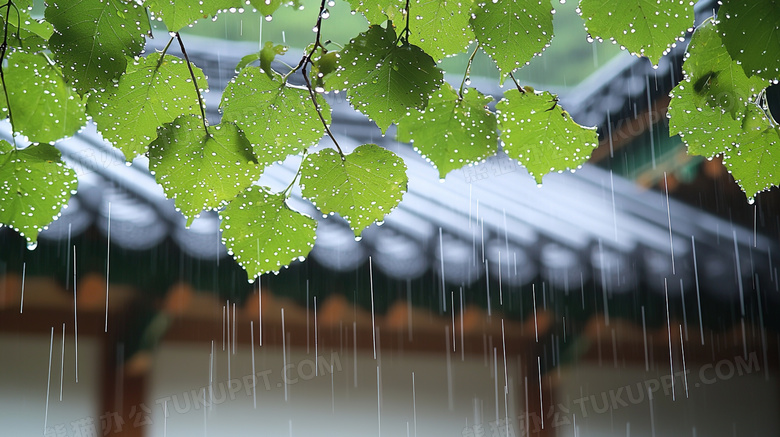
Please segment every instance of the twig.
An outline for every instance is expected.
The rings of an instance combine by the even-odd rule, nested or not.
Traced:
[[[204,129],[207,135],[209,135],[207,121],[203,101],[192,66],[190,62],[182,40],[179,33],[176,31],[175,36],[178,41],[183,55],[187,64],[193,83],[195,87],[201,113],[202,117],[202,121]]]
[[[305,54],[298,65],[293,71],[300,69],[306,86],[317,113],[322,123],[327,134],[333,142],[342,160],[345,160],[345,156],[341,148],[323,116],[319,103],[317,102],[316,95],[313,89],[306,70],[307,65],[311,64],[311,58],[314,54],[317,48],[325,49],[321,42],[322,17],[326,4],[326,0],[322,0],[320,7],[316,26],[317,28],[316,39],[311,50]]]

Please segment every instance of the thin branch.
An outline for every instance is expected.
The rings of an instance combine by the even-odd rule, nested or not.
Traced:
[[[195,87],[201,113],[202,117],[202,121],[204,129],[207,135],[209,135],[206,116],[204,106],[205,106],[198,86],[197,81],[186,51],[182,40],[179,33],[176,31],[175,36],[178,41],[183,55],[187,64],[190,74],[192,80]]]
[[[328,136],[330,137],[334,144],[341,157],[342,161],[345,160],[345,156],[338,142],[329,127],[323,115],[319,104],[316,99],[316,95],[312,87],[309,79],[304,64],[304,67],[302,71],[305,83],[308,90],[313,103],[314,103],[316,111],[321,121]]]
[[[6,18],[4,28],[4,35],[2,44],[0,46],[0,81],[2,84],[6,102],[6,106],[12,130],[12,139],[15,150],[17,148],[15,137],[15,131],[12,111],[5,78],[5,74],[3,66],[7,52],[8,44],[8,32],[10,12],[13,2],[10,0],[6,4]]]
[[[321,31],[322,27],[323,13],[325,9],[326,4],[326,0],[322,0],[319,10],[318,17],[315,28],[316,28],[316,35],[315,42],[312,47],[309,53],[304,53],[304,55],[297,66],[290,71],[285,77],[286,77],[302,68],[304,68],[307,63],[311,63],[311,58],[318,47],[319,48],[325,49],[324,45],[321,42]]]
[[[473,61],[478,50],[480,46],[479,41],[474,50],[468,59],[467,66],[459,89],[458,94],[461,99],[463,98],[463,91],[466,80],[470,77],[470,71]]]
[[[301,70],[304,81],[316,111],[322,123],[327,134],[333,142],[342,160],[345,160],[345,156],[338,142],[329,127],[322,113],[321,108],[316,98],[316,94],[313,89],[306,70],[307,65],[312,64],[311,59],[318,47],[324,50],[326,49],[321,42],[321,34],[323,15],[327,0],[322,0],[320,5],[316,28],[317,29],[315,41],[311,50],[305,54],[298,65],[293,71]]]

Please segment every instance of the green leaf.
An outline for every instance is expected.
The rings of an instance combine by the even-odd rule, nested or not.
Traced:
[[[253,186],[238,195],[236,199],[229,204],[221,214],[222,224],[222,239],[228,250],[247,272],[250,278],[272,271],[277,271],[295,260],[302,260],[310,251],[314,244],[317,221],[307,216],[292,210],[286,204],[283,194],[271,194],[266,188]]]
[[[267,17],[272,15],[284,2],[283,0],[250,0],[250,4],[259,11],[259,12]]]
[[[24,149],[15,150],[8,142],[0,140],[0,222],[13,228],[25,237],[30,247],[35,247],[38,233],[56,218],[76,188],[77,180],[74,172],[62,164],[59,151],[52,146],[43,144],[32,145]]]
[[[264,46],[260,51],[244,56],[236,66],[236,71],[240,71],[251,63],[256,61],[260,61],[260,67],[270,77],[272,77],[272,71],[271,64],[277,55],[283,55],[288,49],[288,47],[283,45],[274,45],[273,42],[267,41]]]
[[[300,182],[303,196],[309,199],[325,214],[337,213],[349,222],[356,236],[360,235],[363,229],[373,223],[382,220],[385,215],[398,205],[407,188],[406,166],[401,158],[393,153],[374,144],[367,144],[358,147],[343,159],[337,152],[331,149],[324,149],[317,153],[308,156],[302,166]]]
[[[416,112],[400,121],[398,127],[398,140],[404,142],[412,142],[418,152],[437,168],[442,179],[451,171],[483,160],[497,152],[497,121],[495,115],[486,108],[487,104],[493,100],[491,96],[485,96],[475,89],[465,89],[462,100],[450,84],[444,83],[442,87],[430,100],[427,109],[421,113]]]
[[[49,45],[68,79],[81,95],[92,89],[102,89],[124,72],[127,65],[127,57],[137,56],[142,50],[145,42],[144,35],[150,33],[149,21],[145,9],[135,1],[111,0],[50,0],[45,11],[45,19],[52,24],[56,30],[49,40]]]
[[[751,202],[755,194],[780,183],[780,162],[776,150],[780,144],[778,129],[754,102],[755,96],[770,83],[758,76],[748,77],[738,63],[731,58],[714,24],[708,21],[700,26],[693,35],[688,51],[689,55],[683,66],[685,77],[672,91],[669,109],[670,125],[670,134],[679,134],[688,147],[688,153],[709,158],[723,154],[725,164]]]
[[[152,14],[152,19],[161,19],[165,24],[168,30],[172,32],[176,32],[200,19],[208,18],[210,16],[214,16],[220,11],[243,6],[243,2],[238,0],[147,0],[146,4]]]
[[[496,63],[503,76],[530,62],[533,57],[541,54],[544,49],[549,46],[553,36],[553,10],[549,0],[504,0],[500,1],[480,1],[474,5],[470,23],[476,37],[482,48]]]
[[[723,3],[718,13],[720,20],[718,28],[723,36],[723,41],[729,53],[733,59],[741,63],[748,76],[757,75],[769,80],[780,79],[780,2],[776,0],[730,0]]]
[[[679,134],[682,139],[688,147],[688,153],[694,155],[700,155],[710,158],[727,149],[732,143],[741,130],[741,119],[744,115],[745,106],[737,120],[727,110],[711,106],[708,96],[695,92],[691,82],[685,80],[672,90],[672,98],[667,112],[670,119],[670,135]]]
[[[352,10],[363,14],[371,25],[384,23],[388,18],[387,14],[391,14],[400,13],[400,10],[403,8],[404,4],[401,0],[348,0]]]
[[[733,118],[728,111],[708,106],[702,97],[692,91],[692,86],[680,84],[674,91],[674,97],[669,109],[671,134],[678,133],[688,147],[688,154],[699,155],[709,158],[722,155],[723,161],[752,204],[756,194],[780,183],[780,156],[778,152],[780,145],[780,131],[756,104],[748,103],[742,108],[743,112],[737,119]]]
[[[389,25],[387,29],[377,26],[371,26],[368,31],[351,40],[338,55],[338,70],[325,78],[325,84],[330,89],[347,89],[347,97],[353,107],[369,116],[385,132],[390,125],[414,109],[423,110],[427,104],[429,97],[442,81],[442,71],[435,66],[433,59],[418,47],[410,44],[397,45],[397,38],[393,27]]]
[[[12,10],[14,5],[15,6],[21,11],[28,12],[33,9],[33,1],[31,0],[14,0],[13,2],[13,6],[11,6]],[[5,7],[5,3],[3,7],[4,9]]]
[[[670,133],[680,135],[689,148],[689,153],[711,157],[723,152],[734,141],[733,137],[741,132],[741,121],[745,114],[747,105],[753,100],[755,95],[770,83],[758,77],[748,78],[739,64],[730,57],[713,22],[709,21],[699,26],[692,36],[688,51],[688,56],[683,66],[685,77],[672,91],[668,113],[670,118]]]
[[[234,122],[243,130],[253,147],[261,167],[265,167],[290,155],[297,154],[320,140],[323,134],[323,127],[307,89],[287,85],[278,74],[274,73],[272,78],[256,67],[247,67],[226,87],[222,98],[223,120]],[[321,97],[317,96],[318,104],[327,123],[331,120],[330,107]]]
[[[534,92],[530,90],[523,93],[515,89],[506,92],[503,99],[496,105],[504,151],[512,158],[516,159],[527,168],[538,184],[541,184],[543,175],[553,171],[561,172],[565,169],[574,169],[587,160],[593,150],[598,144],[598,136],[595,128],[583,127],[574,122],[568,113],[557,104],[557,97],[548,92]]]
[[[648,57],[654,65],[659,63],[660,59],[685,32],[694,25],[694,1],[688,0],[580,0],[581,14],[585,20],[585,28],[593,39],[611,39],[628,49],[631,53]]]
[[[232,199],[260,176],[251,147],[241,131],[234,124],[224,122],[218,126],[209,127],[207,135],[199,116],[184,115],[159,129],[157,138],[150,146],[150,169],[154,172],[156,180],[163,188],[167,196],[174,199],[176,205],[187,218],[187,226],[192,223],[193,218],[205,209],[219,208]]]
[[[47,41],[51,36],[53,32],[53,27],[49,22],[33,19],[28,12],[32,7],[14,2],[14,4],[18,9],[12,7],[10,10],[10,19],[6,19],[7,7],[0,7],[0,15],[3,23],[8,22],[8,33],[7,42],[9,47],[17,48],[30,53],[34,53],[42,51],[47,48]]]
[[[780,185],[780,128],[770,120],[760,108],[753,104],[749,104],[742,125],[742,130],[734,139],[734,144],[723,152],[723,161],[736,181],[748,196],[748,200],[751,204],[756,194],[775,186]]]
[[[691,83],[694,92],[701,97],[705,97],[709,106],[719,108],[731,113],[734,118],[739,118],[744,112],[745,105],[749,102],[763,89],[769,86],[769,82],[758,77],[748,78],[738,63],[732,59],[724,46],[715,26],[712,21],[708,21],[697,29],[688,48],[688,57],[684,64],[683,70],[686,76],[686,82]]]
[[[124,153],[126,159],[131,160],[136,156],[147,152],[149,143],[157,137],[157,128],[172,121],[181,115],[200,115],[198,98],[187,66],[184,60],[168,55],[161,59],[160,53],[153,53],[145,58],[140,58],[131,64],[116,86],[108,88],[105,92],[92,94],[89,100],[88,111],[105,139],[109,140]],[[206,88],[206,78],[200,69],[192,66],[199,87]]]
[[[49,143],[74,134],[86,123],[85,102],[64,80],[59,67],[52,65],[44,54],[30,54],[22,52],[14,52],[8,56],[8,65],[5,71],[5,81],[9,86],[7,90],[15,129],[19,133],[28,137],[31,142]],[[5,99],[0,97],[0,112],[4,118],[8,116]]]
[[[469,25],[472,0],[416,0],[410,3],[410,34],[409,43],[417,45],[436,60],[440,60],[448,56],[463,52],[474,39],[474,34]],[[396,2],[398,7],[388,9],[389,18],[394,22],[405,25],[406,15],[403,11],[404,2]]]

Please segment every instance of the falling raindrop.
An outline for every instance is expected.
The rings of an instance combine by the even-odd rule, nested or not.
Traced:
[[[54,328],[52,325],[51,330],[50,347],[49,354],[48,367],[47,378],[46,401],[45,409],[44,428],[44,434],[48,431],[46,431],[48,420],[48,413],[49,399],[51,376],[51,366],[52,360],[53,342]]]
[[[24,297],[25,283],[26,265],[26,261],[23,265],[22,275],[21,290],[20,312],[21,315],[23,313]]]

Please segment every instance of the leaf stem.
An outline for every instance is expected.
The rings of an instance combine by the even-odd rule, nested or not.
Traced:
[[[303,166],[305,162],[308,149],[306,149],[303,153],[299,167],[295,175],[290,183],[282,192],[285,198],[288,197],[288,194],[291,189],[300,175],[302,171]]]
[[[166,45],[161,53],[160,58],[155,68],[155,72],[159,69],[168,50],[175,38],[176,37],[171,37],[169,41]]]
[[[778,126],[778,122],[772,114],[769,106],[769,102],[766,89],[763,89],[758,95],[756,99],[755,103],[759,108],[766,115],[770,122],[770,124],[773,128]]]
[[[523,94],[525,94],[526,93],[525,89],[521,86],[520,86],[518,82],[514,76],[512,72],[510,72],[509,75],[512,80],[516,86],[518,90],[519,91]]]
[[[459,89],[458,94],[461,100],[463,97],[463,91],[466,80],[469,79],[471,66],[477,52],[480,46],[479,41],[468,59],[467,66]]]
[[[180,35],[177,31],[174,36],[178,41],[183,55],[187,64],[196,92],[202,117],[202,121],[204,129],[207,135],[209,135],[207,121],[204,106],[205,106],[202,98],[192,66],[190,62],[184,45]]]
[[[8,32],[10,12],[11,7],[14,3],[10,0],[3,6],[6,6],[6,17],[4,25],[4,32],[3,41],[0,47],[0,81],[2,85],[5,98],[8,115],[12,130],[12,134],[11,134],[14,147],[17,150],[17,145],[15,139],[15,131],[12,111],[5,79],[5,74],[3,66],[7,52],[8,44]]]

